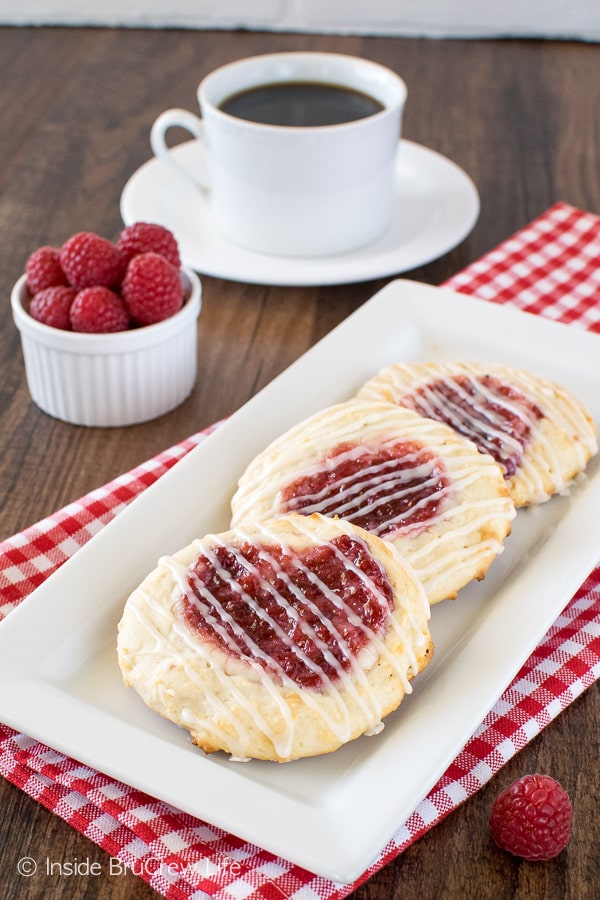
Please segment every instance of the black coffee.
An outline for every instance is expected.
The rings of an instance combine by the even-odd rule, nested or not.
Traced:
[[[375,99],[361,92],[346,87],[323,83],[303,82],[281,82],[250,88],[226,98],[220,105],[221,110],[233,116],[256,123],[292,127],[309,127],[333,125],[362,119],[381,111],[385,107]]]

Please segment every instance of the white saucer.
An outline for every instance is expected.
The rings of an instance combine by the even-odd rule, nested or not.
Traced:
[[[319,285],[358,282],[405,272],[438,258],[461,242],[472,229],[479,215],[479,195],[470,177],[455,164],[437,152],[403,139],[399,148],[394,192],[395,204],[391,226],[384,236],[363,249],[343,255],[310,258],[263,255],[240,247],[226,240],[213,226],[209,206],[204,196],[186,180],[174,173],[160,160],[153,158],[140,167],[127,182],[121,196],[121,215],[126,225],[138,221],[154,221],[173,231],[179,243],[183,263],[200,273],[242,282],[279,285]],[[173,153],[190,170],[194,170],[195,153],[194,140],[174,147]]]

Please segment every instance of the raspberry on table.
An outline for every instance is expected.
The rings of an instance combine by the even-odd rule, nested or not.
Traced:
[[[26,261],[25,270],[29,291],[33,294],[50,287],[69,284],[60,262],[60,248],[44,245],[33,252]]]
[[[70,284],[77,289],[93,286],[113,287],[119,284],[125,268],[125,262],[119,249],[108,240],[92,232],[78,232],[69,238],[63,245],[60,252],[60,262]]]
[[[162,256],[154,252],[147,252],[136,256],[130,261],[121,287],[121,293],[133,319],[140,325],[154,324],[175,314],[183,306],[184,292],[179,270],[170,263]]]
[[[155,223],[141,222],[136,222],[123,229],[116,244],[128,262],[135,256],[147,252],[155,252],[163,256],[179,270],[181,263],[178,244],[172,232],[164,226]]]
[[[492,807],[489,823],[492,836],[498,846],[516,856],[533,861],[547,861],[558,855],[567,845],[570,839],[572,816],[572,807],[569,796],[560,784],[550,776],[539,774],[527,774],[499,794]]]
[[[127,309],[121,297],[110,289],[103,286],[92,286],[84,288],[78,292],[70,310],[70,320],[72,329],[77,332],[102,333],[116,332],[127,330],[130,323],[130,317]]]
[[[41,290],[34,294],[29,304],[29,312],[32,317],[43,324],[63,330],[71,330],[70,315],[70,310],[78,292],[73,287],[62,285],[55,285]]]

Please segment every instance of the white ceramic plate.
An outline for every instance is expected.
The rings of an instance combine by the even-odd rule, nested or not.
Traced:
[[[385,236],[363,249],[343,255],[311,258],[262,255],[231,243],[218,233],[213,225],[209,206],[203,193],[156,158],[147,162],[128,180],[121,197],[121,214],[126,225],[138,220],[158,222],[171,229],[177,238],[185,264],[201,273],[242,282],[283,285],[319,285],[357,282],[406,272],[441,256],[461,242],[471,231],[479,215],[479,197],[473,182],[457,165],[438,153],[404,139],[399,146],[394,194],[394,208],[392,222]],[[175,147],[173,153],[192,173],[196,168],[194,140]]]
[[[434,606],[431,625],[436,648],[432,664],[415,680],[415,690],[388,719],[381,735],[360,739],[327,756],[280,765],[266,762],[232,763],[222,753],[208,757],[192,746],[184,732],[147,709],[134,692],[123,687],[115,657],[116,628],[126,596],[155,564],[158,557],[188,543],[195,536],[227,528],[230,498],[245,464],[275,436],[319,408],[345,399],[382,366],[397,360],[444,358],[493,360],[533,368],[556,378],[577,393],[600,422],[600,373],[597,364],[600,338],[585,331],[411,281],[394,281],[314,347],[109,523],[0,625],[0,716],[6,723],[87,764],[336,882],[350,881],[362,873],[447,768],[598,559],[597,511],[600,506],[600,471],[596,461],[570,495],[557,497],[537,509],[519,512],[503,554],[495,560],[485,581],[466,587],[456,601]]]

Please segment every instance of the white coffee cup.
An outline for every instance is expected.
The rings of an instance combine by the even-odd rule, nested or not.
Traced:
[[[206,194],[215,226],[229,241],[265,254],[300,256],[334,255],[352,251],[377,239],[388,227],[392,211],[394,174],[407,89],[403,80],[391,70],[370,61],[339,54],[312,52],[285,52],[242,59],[220,67],[204,78],[196,90],[202,118],[183,109],[169,109],[159,116],[151,129],[151,145],[155,155]],[[218,108],[228,98],[250,88],[283,82],[324,84],[347,88],[372,97],[383,107],[369,116],[340,124],[308,126],[262,124],[236,117]],[[185,128],[198,140],[197,179],[179,163],[167,144],[166,135],[171,127]]]

